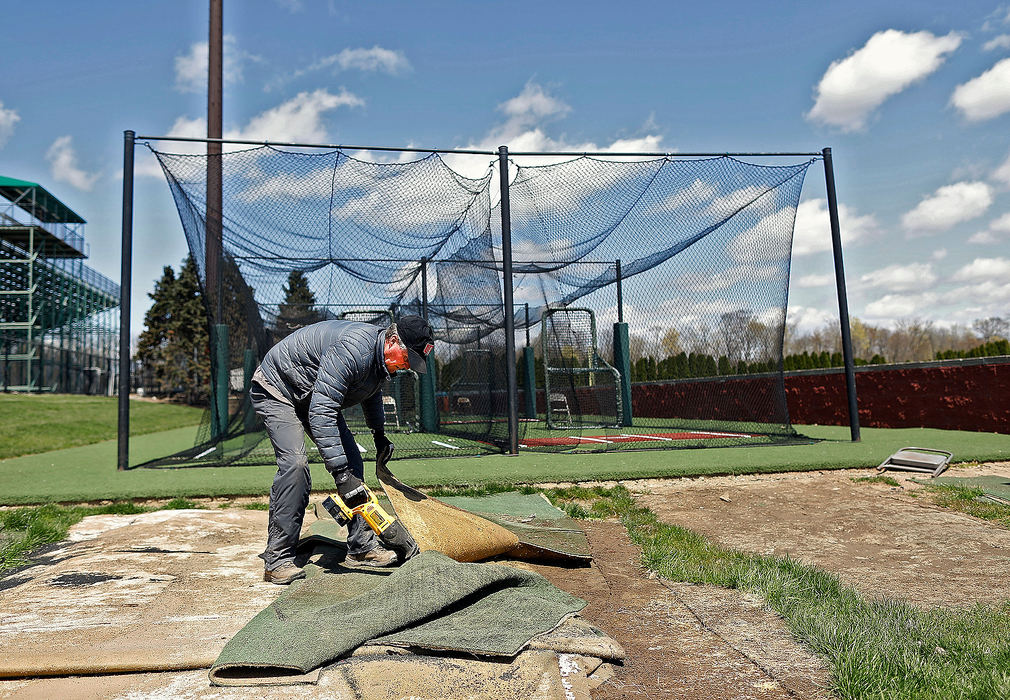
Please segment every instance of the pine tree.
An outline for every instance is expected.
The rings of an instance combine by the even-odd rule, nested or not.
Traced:
[[[299,270],[294,270],[289,273],[287,285],[282,288],[284,295],[284,300],[279,306],[275,333],[277,341],[302,327],[322,320],[322,314],[315,308],[316,298],[309,286],[308,280],[303,272]]]
[[[207,400],[210,374],[210,359],[207,314],[200,287],[197,267],[193,258],[190,254],[184,261],[176,283],[173,298],[173,316],[170,325],[170,340],[166,354],[168,366],[166,371],[173,383],[173,387],[184,395],[186,402],[192,404],[203,403]]]
[[[172,322],[175,288],[177,282],[173,268],[169,266],[165,266],[160,280],[155,283],[154,291],[148,294],[154,303],[147,311],[144,319],[145,329],[140,335],[138,342],[137,358],[141,361],[145,374],[142,386],[153,389],[156,393],[166,393],[172,390],[166,375],[167,366],[164,352],[169,342],[169,329]]]

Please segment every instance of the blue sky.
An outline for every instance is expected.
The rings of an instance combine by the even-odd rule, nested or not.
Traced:
[[[663,151],[834,150],[852,314],[868,321],[888,324],[913,316],[946,325],[991,315],[1010,316],[1010,6],[993,2],[703,3],[637,2],[343,2],[320,0],[225,0],[226,65],[225,130],[254,138],[429,147],[606,148],[616,143]],[[118,281],[122,132],[200,134],[205,111],[206,2],[41,2],[5,7],[4,79],[0,82],[0,174],[41,182],[87,219],[93,267]],[[798,215],[789,318],[806,329],[837,316],[828,249],[823,178],[817,166],[807,178]],[[147,154],[138,148],[133,330],[138,332],[152,284],[164,264],[178,265],[187,250],[168,190]]]

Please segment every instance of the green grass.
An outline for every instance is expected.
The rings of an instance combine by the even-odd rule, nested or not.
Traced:
[[[49,504],[38,507],[0,510],[0,574],[28,563],[27,555],[32,551],[65,538],[70,527],[86,516],[104,514],[135,514],[154,510],[126,502],[99,506],[77,506],[69,507]]]
[[[894,487],[899,487],[900,483],[892,477],[884,475],[874,475],[876,476],[859,477],[855,477],[851,479],[853,482],[862,483],[879,483]]]
[[[401,480],[414,486],[479,486],[498,483],[584,482],[637,478],[757,473],[875,467],[888,455],[907,445],[927,445],[952,451],[958,461],[1010,459],[1010,435],[921,429],[864,429],[861,443],[849,442],[847,427],[797,426],[802,433],[823,440],[813,445],[741,447],[579,454],[524,453],[518,456],[492,455],[477,457],[395,460],[390,467]],[[267,495],[276,469],[276,465],[171,469],[135,469],[117,473],[115,440],[90,445],[0,461],[0,505],[180,497]],[[193,445],[195,429],[190,427],[138,436],[130,440],[130,463],[139,464]],[[332,479],[321,464],[311,465],[314,488],[322,490],[332,489]],[[375,485],[372,463],[365,463],[368,481]]]
[[[985,494],[982,489],[978,488],[951,485],[930,484],[924,484],[933,503],[941,507],[954,510],[1010,528],[1010,506],[999,503],[978,499]]]
[[[589,498],[593,498],[587,513],[614,513],[626,527],[632,540],[642,547],[644,563],[665,579],[733,588],[762,596],[768,606],[782,617],[793,634],[828,662],[832,676],[832,688],[841,698],[937,700],[1010,697],[1010,602],[997,606],[977,604],[964,609],[920,609],[903,602],[881,598],[869,600],[841,584],[837,576],[784,558],[749,554],[724,548],[689,530],[660,522],[654,513],[637,505],[624,487],[582,493],[559,490],[549,493],[556,499],[581,506]]]
[[[0,394],[0,425],[4,426],[4,438],[0,443],[0,459],[39,453],[115,439],[117,427],[117,401],[115,397],[52,394]],[[143,435],[181,427],[199,425],[204,409],[189,406],[141,401],[130,401],[131,435]]]

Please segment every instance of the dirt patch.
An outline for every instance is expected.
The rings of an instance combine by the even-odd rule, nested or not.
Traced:
[[[833,471],[625,482],[638,501],[653,510],[663,521],[687,527],[725,546],[749,552],[790,557],[838,574],[844,583],[869,596],[889,596],[925,606],[965,606],[976,602],[1001,603],[1010,596],[1006,574],[1010,564],[1010,530],[957,512],[948,511],[935,506],[912,479],[926,476],[894,471],[886,473],[900,483],[899,487],[852,480],[877,474],[875,470]],[[948,474],[963,476],[1010,473],[1010,464],[1004,461],[951,470]]]
[[[584,525],[590,544],[594,564],[585,568],[565,568],[542,565],[531,566],[559,587],[588,601],[581,616],[614,637],[627,651],[626,662],[609,682],[592,692],[593,698],[606,699],[672,697],[711,700],[717,698],[761,699],[831,697],[825,690],[829,674],[821,661],[792,638],[779,617],[762,606],[760,602],[733,591],[707,586],[672,584],[650,576],[640,565],[640,551],[629,539],[620,523],[585,521]]]

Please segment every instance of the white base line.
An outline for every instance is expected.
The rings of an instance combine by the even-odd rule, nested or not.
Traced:
[[[715,432],[695,430],[689,430],[688,432],[694,433],[702,435],[706,435],[722,437],[754,437],[748,434],[733,433]]]
[[[361,443],[356,443],[357,446],[359,450],[359,452],[363,454],[367,452],[367,449],[360,444]]]
[[[217,446],[208,449],[195,456],[194,459],[199,459],[213,452],[217,449]]]
[[[613,444],[613,441],[609,440],[587,437],[572,436],[568,436],[569,438],[576,439],[582,441],[587,441],[596,442],[600,443]]]
[[[672,441],[672,438],[656,436],[649,435],[627,434],[621,434],[621,437],[626,437],[644,439],[664,441]]]
[[[442,446],[447,448],[456,450],[461,449],[457,446],[438,441],[432,440],[431,442],[436,445]]]

